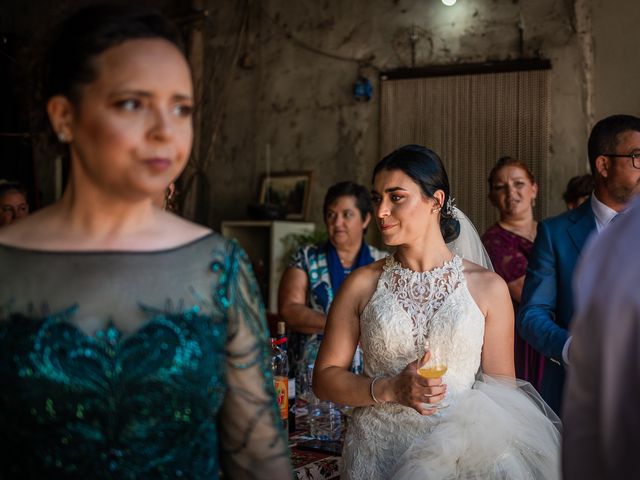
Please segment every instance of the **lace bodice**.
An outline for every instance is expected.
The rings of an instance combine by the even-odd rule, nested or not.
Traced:
[[[484,316],[468,290],[461,258],[455,255],[452,260],[429,272],[415,272],[405,269],[392,257],[388,257],[375,291],[360,317],[360,339],[365,361],[365,374],[371,377],[396,375],[421,352],[427,337],[431,347],[438,345],[447,358],[448,369],[443,379],[447,386],[447,399],[450,406],[436,415],[421,415],[413,408],[393,402],[358,408],[353,412],[345,440],[342,479],[347,480],[423,480],[464,479],[502,480],[507,479],[560,479],[559,432],[528,395],[515,388],[515,383],[476,375],[480,366],[485,324]]]
[[[484,317],[468,290],[464,276],[462,259],[457,256],[443,266],[427,272],[415,272],[404,268],[390,255],[386,260],[374,294],[362,313],[360,322],[361,340],[365,363],[365,374],[369,376],[395,375],[424,352],[426,339],[432,346],[438,344],[448,361],[448,370],[444,380],[451,396],[458,391],[470,388],[479,369],[484,333]]]

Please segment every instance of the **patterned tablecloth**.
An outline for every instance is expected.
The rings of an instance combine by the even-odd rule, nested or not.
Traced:
[[[338,479],[341,458],[336,452],[341,450],[342,440],[338,442],[334,442],[330,445],[323,445],[323,442],[316,442],[317,448],[305,441],[309,440],[308,433],[308,426],[306,412],[306,408],[300,410],[296,417],[296,431],[290,435],[290,445],[295,476],[296,480],[321,480]],[[328,453],[332,451],[335,453]]]
[[[298,480],[322,480],[335,479],[339,478],[339,465],[340,457],[328,455],[327,453],[297,450],[294,446],[292,449],[292,460],[294,467],[295,478]]]

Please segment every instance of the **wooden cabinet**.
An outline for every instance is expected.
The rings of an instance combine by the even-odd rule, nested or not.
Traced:
[[[277,297],[280,279],[285,265],[284,255],[286,246],[283,240],[288,234],[299,234],[310,233],[315,230],[315,224],[308,222],[276,221],[224,221],[221,225],[221,233],[228,238],[235,238],[246,252],[252,263],[268,312],[277,314]]]

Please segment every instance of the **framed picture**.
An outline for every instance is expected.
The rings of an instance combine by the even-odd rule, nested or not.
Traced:
[[[307,215],[311,178],[311,172],[294,172],[292,173],[276,173],[268,176],[263,175],[260,192],[259,202],[262,204],[268,204],[275,205],[282,208],[285,213],[285,218],[291,220],[305,220]]]

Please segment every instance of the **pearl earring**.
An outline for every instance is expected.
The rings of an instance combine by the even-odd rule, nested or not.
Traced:
[[[62,143],[66,143],[67,142],[67,138],[65,134],[63,132],[59,132],[57,135],[58,140]]]

